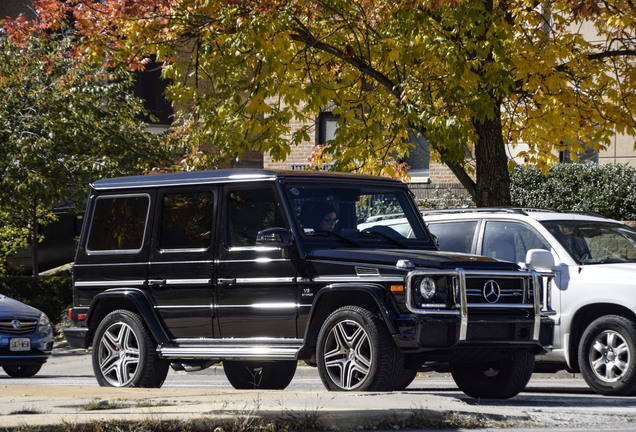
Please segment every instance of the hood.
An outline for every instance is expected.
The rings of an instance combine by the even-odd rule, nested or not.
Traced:
[[[311,251],[307,258],[311,260],[326,260],[342,262],[363,263],[374,265],[395,266],[399,260],[410,260],[417,268],[454,269],[459,268],[475,270],[475,269],[496,270],[515,270],[519,268],[517,264],[505,261],[499,261],[492,258],[482,256],[448,252],[398,249],[324,249]]]
[[[37,320],[40,318],[41,312],[37,309],[14,299],[5,296],[0,293],[0,319],[8,319],[31,320]]]
[[[597,281],[603,285],[608,286],[615,286],[620,285],[636,287],[636,263],[607,263],[603,264],[591,264],[580,266],[571,266],[571,268],[579,268],[578,272],[588,280],[592,280]],[[608,280],[608,275],[610,276]]]

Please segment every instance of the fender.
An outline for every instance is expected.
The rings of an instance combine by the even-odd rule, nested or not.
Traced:
[[[122,306],[127,302],[133,305],[144,321],[148,329],[158,344],[165,344],[170,342],[170,338],[166,332],[156,314],[153,306],[145,291],[135,288],[117,288],[107,290],[96,295],[92,300],[87,318],[87,326],[90,328],[96,328],[100,323],[96,320],[104,317],[100,314],[96,315],[90,312],[98,310],[102,304],[114,301]],[[109,312],[113,310],[120,309],[120,307],[113,307]]]
[[[320,307],[323,302],[331,314],[338,307],[348,305],[364,305],[365,302],[372,302],[377,308],[390,333],[394,334],[398,332],[394,323],[398,314],[394,307],[391,306],[387,297],[388,291],[381,284],[339,283],[334,283],[321,288],[318,292],[313,302],[304,337],[305,343],[312,341],[316,338],[321,325],[316,326],[316,321],[322,322],[328,316],[325,313],[325,307]],[[328,307],[330,302],[334,302],[336,307],[332,308]]]

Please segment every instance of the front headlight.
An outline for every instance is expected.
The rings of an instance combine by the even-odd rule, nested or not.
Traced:
[[[414,286],[415,302],[422,307],[430,306],[433,307],[446,307],[452,294],[449,290],[450,282],[446,276],[424,275],[414,280]]]
[[[406,300],[406,306],[409,311],[416,313],[443,314],[447,310],[456,309],[455,299],[457,282],[456,282],[458,271],[441,269],[439,270],[414,270],[409,272],[405,278]]]
[[[423,300],[428,301],[432,299],[436,295],[437,287],[435,282],[432,278],[428,277],[424,277],[421,281],[419,287],[419,291],[421,296]]]
[[[52,330],[51,328],[50,321],[48,317],[45,313],[41,313],[39,320],[39,332],[42,333],[47,333]]]

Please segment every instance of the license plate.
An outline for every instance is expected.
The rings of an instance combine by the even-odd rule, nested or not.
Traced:
[[[29,338],[13,338],[11,339],[10,340],[10,351],[28,351],[31,349],[30,340]]]

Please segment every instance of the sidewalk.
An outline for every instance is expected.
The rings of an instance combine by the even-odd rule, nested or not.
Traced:
[[[213,418],[219,423],[234,421],[239,417],[258,415],[268,418],[304,418],[318,416],[326,427],[342,430],[354,430],[390,419],[403,419],[421,410],[445,413],[449,411],[494,416],[502,419],[513,417],[508,406],[479,404],[459,392],[444,392],[440,395],[421,391],[386,393],[339,393],[308,391],[255,391],[180,389],[169,388],[149,389],[16,385],[0,386],[0,426],[45,425],[65,423],[86,423],[98,420],[187,420]],[[95,406],[118,406],[114,408],[86,411],[85,407],[89,404]]]

